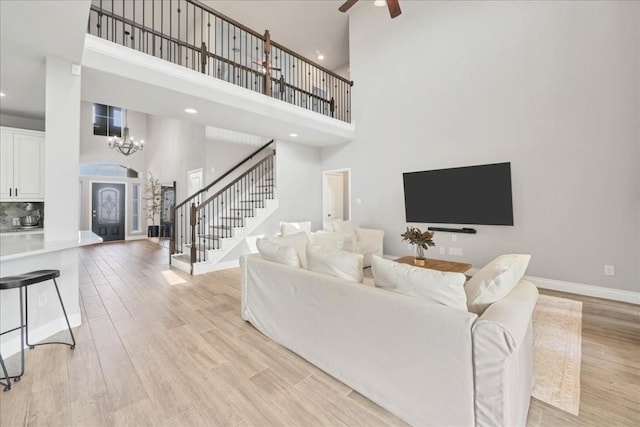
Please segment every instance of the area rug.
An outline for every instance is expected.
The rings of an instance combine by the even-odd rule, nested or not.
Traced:
[[[540,295],[533,313],[534,376],[534,387],[532,396],[553,406],[577,416],[579,411],[580,393],[580,376],[582,333],[582,302],[543,295]]]

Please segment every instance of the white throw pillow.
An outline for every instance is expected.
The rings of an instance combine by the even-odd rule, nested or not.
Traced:
[[[280,232],[282,236],[285,236],[300,233],[298,232],[304,231],[308,236],[311,232],[311,222],[309,221],[307,222],[280,222]]]
[[[481,315],[488,306],[509,294],[521,279],[523,277],[530,260],[530,255],[526,254],[508,254],[498,256],[470,278],[465,287],[468,309],[471,312]]]
[[[301,266],[305,269],[307,267],[306,252],[306,248],[309,241],[308,235],[304,232],[298,232],[298,233],[285,236],[275,237],[268,237],[273,242],[282,245],[289,246],[293,246],[299,257]]]
[[[467,311],[466,298],[464,288],[466,278],[463,273],[443,272],[396,262],[373,255],[372,260],[372,270],[375,286],[397,292],[422,298],[432,302],[460,309]]]
[[[314,245],[321,246],[325,248],[339,250],[343,250],[344,244],[345,243],[344,238],[341,234],[319,231],[311,234],[309,243]]]
[[[267,238],[258,238],[256,241],[256,245],[261,257],[267,260],[279,263],[296,267],[300,267],[300,259],[294,247],[287,245],[281,245],[271,241]]]
[[[343,251],[310,244],[307,247],[307,253],[308,269],[317,272],[356,282],[362,283],[364,277],[363,270],[363,255]]]

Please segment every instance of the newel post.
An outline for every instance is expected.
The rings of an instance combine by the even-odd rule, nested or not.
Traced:
[[[193,265],[196,261],[196,224],[197,210],[194,202],[191,205],[190,217],[191,235],[190,259],[190,263]]]
[[[271,43],[269,30],[265,30],[264,40],[264,57],[265,59],[263,63],[264,73],[264,94],[271,97],[271,82],[270,63],[270,59]]]
[[[208,60],[208,54],[207,47],[205,42],[202,42],[201,47],[201,73],[206,73],[206,67]]]

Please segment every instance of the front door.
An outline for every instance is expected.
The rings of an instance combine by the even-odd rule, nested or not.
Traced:
[[[99,183],[92,183],[92,231],[101,237],[105,241],[124,240],[125,236],[125,184]]]

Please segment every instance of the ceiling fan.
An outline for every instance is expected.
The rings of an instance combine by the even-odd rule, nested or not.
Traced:
[[[401,14],[401,10],[399,4],[399,0],[386,0],[387,5],[390,13],[391,18],[395,18]],[[339,7],[339,11],[343,12],[347,12],[358,0],[347,0],[343,5]]]

